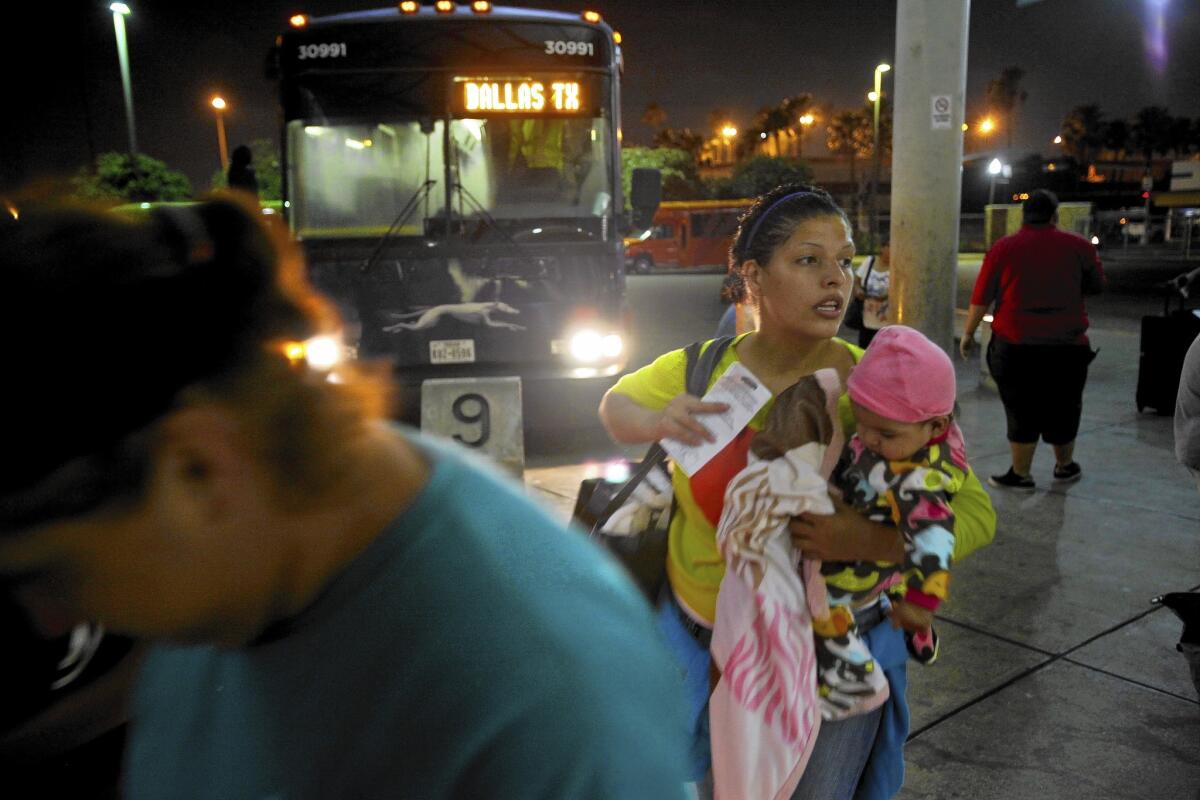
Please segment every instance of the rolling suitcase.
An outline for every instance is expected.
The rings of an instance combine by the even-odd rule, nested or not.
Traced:
[[[1183,362],[1189,346],[1200,332],[1200,310],[1183,308],[1184,297],[1179,294],[1181,307],[1174,311],[1169,310],[1170,298],[1169,293],[1164,304],[1164,315],[1144,316],[1141,321],[1138,376],[1136,392],[1136,405],[1139,412],[1146,408],[1151,408],[1161,415],[1173,414]]]

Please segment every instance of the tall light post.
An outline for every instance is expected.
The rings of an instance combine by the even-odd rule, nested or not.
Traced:
[[[224,110],[228,107],[226,102],[221,96],[213,96],[210,102],[216,113],[217,128],[219,147],[219,151],[223,173],[228,173],[229,165],[227,142],[223,117]]]
[[[131,13],[129,6],[120,2],[114,2],[109,7],[112,12],[123,88],[131,161],[137,155],[137,148],[128,54],[124,18]]]
[[[873,126],[873,148],[874,162],[871,197],[871,243],[873,248],[877,247],[878,237],[878,223],[877,198],[880,179],[881,163],[880,130],[880,107],[882,95],[882,74],[891,70],[891,66],[885,62],[875,66],[874,75],[874,89],[872,98],[874,103]]]
[[[803,149],[805,130],[813,124],[815,120],[814,114],[807,113],[799,117],[798,121],[800,125],[799,134],[799,145],[798,152],[800,158],[803,158]]]
[[[987,169],[989,176],[989,194],[988,205],[994,204],[994,193],[997,176],[1002,172],[1003,165],[999,158],[993,158],[989,163]]]
[[[724,144],[724,155],[725,163],[733,163],[734,159],[733,154],[733,140],[735,140],[738,134],[738,129],[730,123],[725,125],[722,129],[721,133]]]

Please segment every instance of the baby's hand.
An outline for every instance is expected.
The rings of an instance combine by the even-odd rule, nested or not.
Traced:
[[[933,612],[920,606],[899,600],[892,600],[890,616],[894,628],[900,628],[913,633],[927,632],[931,629],[934,619]]]

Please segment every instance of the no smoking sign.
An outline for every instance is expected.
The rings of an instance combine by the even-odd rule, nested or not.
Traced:
[[[932,129],[952,129],[952,100],[950,95],[932,95],[931,118],[931,125]]]

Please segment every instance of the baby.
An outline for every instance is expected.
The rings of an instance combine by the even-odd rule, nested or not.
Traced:
[[[920,332],[900,325],[881,329],[846,383],[858,430],[848,442],[831,480],[846,502],[875,521],[894,524],[906,540],[903,564],[826,562],[822,565],[831,613],[827,619],[814,620],[818,668],[818,686],[824,719],[838,719],[878,706],[880,684],[886,685],[857,629],[852,610],[886,590],[893,622],[904,629],[909,651],[919,662],[930,663],[937,657],[937,638],[932,629],[933,613],[947,594],[954,539],[954,518],[949,501],[960,488],[968,470],[962,434],[951,417],[955,402],[955,371],[948,356]]]

